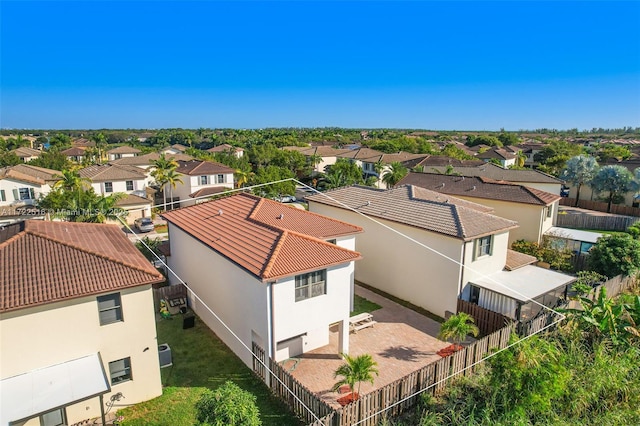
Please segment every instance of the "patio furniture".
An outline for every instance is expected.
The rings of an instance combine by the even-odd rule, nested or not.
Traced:
[[[372,314],[368,313],[361,313],[350,318],[350,331],[356,332],[360,330],[368,327],[372,327],[376,322],[373,318]]]

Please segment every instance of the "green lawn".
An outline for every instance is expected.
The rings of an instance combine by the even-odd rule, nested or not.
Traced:
[[[163,395],[155,399],[122,410],[117,413],[124,416],[123,426],[161,425],[182,426],[192,426],[196,423],[194,405],[205,388],[215,389],[227,380],[231,380],[244,389],[256,396],[262,422],[264,426],[301,425],[300,421],[291,413],[285,405],[272,395],[264,383],[222,342],[197,317],[195,328],[183,330],[181,316],[177,316],[172,320],[163,320],[157,323],[158,343],[167,343],[171,346],[173,366],[161,369]]]
[[[354,310],[350,315],[353,316],[366,312],[371,312],[381,308],[381,306],[364,298],[354,294]]]

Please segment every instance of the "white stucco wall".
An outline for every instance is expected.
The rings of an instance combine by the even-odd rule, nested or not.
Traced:
[[[107,377],[109,373],[109,362],[131,357],[132,380],[111,386],[112,392],[105,395],[104,402],[114,393],[121,392],[126,397],[119,402],[123,406],[134,404],[154,398],[162,393],[152,292],[151,285],[120,290],[124,321],[101,326],[99,322],[98,307],[96,296],[90,296],[7,313],[0,315],[0,341],[2,350],[0,360],[0,378],[6,378],[37,369],[76,359],[96,352],[100,353]],[[71,406],[67,410],[69,424],[100,416],[99,399],[95,398]],[[37,418],[28,423],[39,425]]]
[[[2,201],[2,197],[0,195],[0,206],[22,205],[27,204],[34,204],[36,200],[47,195],[51,191],[51,187],[47,184],[41,185],[6,178],[4,179],[0,179],[0,190],[4,190],[4,201]],[[19,200],[19,194],[17,200],[12,190],[18,190],[21,188],[28,188],[33,189],[34,195],[34,199]]]
[[[253,339],[268,352],[274,350],[275,343],[306,333],[304,352],[328,344],[328,326],[335,322],[348,319],[353,278],[353,262],[327,270],[327,294],[295,303],[295,281],[293,277],[280,280],[272,284],[262,282],[230,261],[215,252],[170,223],[169,228],[169,239],[171,246],[171,255],[168,259],[168,265],[205,303],[190,295],[190,305],[198,315],[248,366],[252,366],[252,354],[206,309],[205,304],[215,312],[249,349]],[[338,244],[348,247],[353,245],[353,237],[341,239]],[[273,316],[269,316],[270,285],[273,289]],[[279,353],[280,360],[297,354],[284,350]],[[181,282],[174,275],[169,278],[172,284]],[[273,328],[269,327],[273,320]]]
[[[217,174],[213,175],[207,175],[209,184],[203,185],[200,184],[200,175],[196,176],[182,175],[179,176],[183,183],[178,182],[175,188],[169,188],[169,185],[165,185],[165,189],[168,197],[170,193],[174,198],[179,197],[181,201],[189,199],[189,195],[201,189],[208,188],[214,188],[218,187],[223,188],[234,188],[234,176],[232,172],[224,174],[224,183],[217,183]],[[195,204],[196,203],[192,201],[185,203],[181,203],[182,207]]]
[[[313,202],[309,202],[310,211],[339,219],[363,228],[364,232],[356,235],[356,248],[364,258],[355,264],[355,279],[421,307],[437,315],[444,317],[446,311],[456,312],[458,292],[461,287],[461,267],[455,263],[408,239],[355,213]],[[430,247],[461,263],[463,244],[462,240],[384,220],[379,221],[426,246]]]
[[[464,258],[464,266],[462,270],[462,298],[468,300],[469,283],[477,279],[485,277],[503,270],[506,263],[507,251],[510,245],[509,240],[509,232],[498,233],[493,235],[491,251],[491,256],[475,257],[476,241],[470,241],[465,243]]]
[[[556,195],[560,195],[562,185],[560,182],[556,183],[549,183],[527,182],[518,182],[518,184],[550,193]]]
[[[111,181],[113,189],[113,191],[109,193],[105,192],[105,182],[92,182],[91,185],[94,190],[97,194],[106,195],[104,196],[110,195],[114,193],[120,192],[129,194],[134,191],[138,191],[146,189],[148,183],[146,179],[126,179],[128,180],[116,181]],[[127,190],[126,183],[128,181],[133,181],[133,190]]]

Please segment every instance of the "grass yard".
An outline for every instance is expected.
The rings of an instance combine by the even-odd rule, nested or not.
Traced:
[[[353,316],[366,312],[371,312],[381,308],[381,306],[362,297],[354,294],[354,310],[350,315]]]
[[[263,382],[221,341],[197,317],[195,328],[183,330],[181,317],[177,316],[171,320],[162,320],[157,323],[158,344],[167,343],[171,346],[173,366],[161,369],[163,393],[160,397],[119,411],[118,414],[124,416],[123,426],[161,425],[182,426],[193,426],[196,422],[195,403],[205,388],[215,389],[229,379],[256,396],[262,424],[266,426],[294,425],[298,426],[302,424],[281,401],[274,397]]]

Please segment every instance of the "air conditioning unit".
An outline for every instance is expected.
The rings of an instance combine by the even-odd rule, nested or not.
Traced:
[[[172,358],[170,346],[167,344],[162,344],[158,346],[158,348],[160,365],[160,369],[161,368],[172,366]]]

